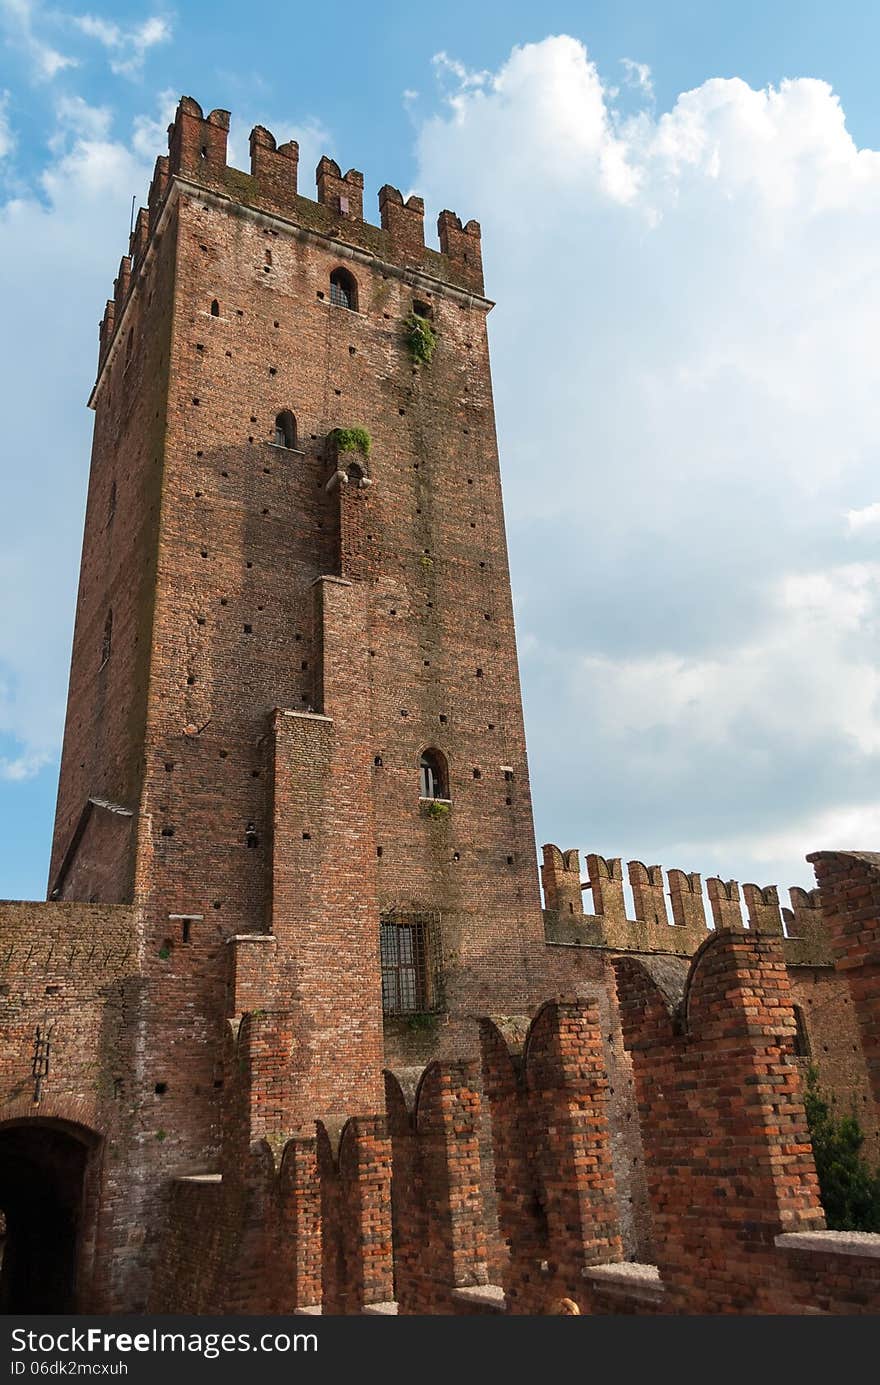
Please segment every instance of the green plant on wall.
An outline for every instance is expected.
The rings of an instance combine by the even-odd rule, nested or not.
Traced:
[[[371,435],[365,428],[358,426],[343,428],[335,428],[329,436],[339,452],[358,451],[365,457],[369,457],[371,449]]]
[[[444,820],[449,816],[450,810],[450,804],[436,800],[432,800],[427,809],[428,816],[435,820]]]
[[[828,1228],[832,1230],[880,1232],[880,1170],[872,1170],[860,1151],[865,1138],[855,1113],[839,1118],[819,1088],[817,1070],[812,1066],[808,1069],[804,1100],[822,1202]]]
[[[424,364],[430,364],[433,357],[437,342],[437,334],[431,322],[424,317],[412,312],[405,319],[406,340],[414,360]]]

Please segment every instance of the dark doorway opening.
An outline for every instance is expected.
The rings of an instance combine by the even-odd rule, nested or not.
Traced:
[[[0,1127],[0,1206],[6,1219],[0,1271],[0,1313],[65,1313],[77,1311],[77,1271],[84,1212],[86,1172],[92,1147],[90,1132],[70,1133],[77,1128],[54,1122],[24,1121]]]

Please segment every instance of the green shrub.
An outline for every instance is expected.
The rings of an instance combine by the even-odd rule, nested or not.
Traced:
[[[345,428],[336,428],[331,432],[330,437],[335,444],[339,452],[358,451],[365,457],[369,457],[371,449],[371,435],[364,427],[356,426]]]
[[[450,804],[436,800],[432,800],[428,807],[427,811],[429,816],[436,820],[444,820],[449,816],[450,810]]]
[[[864,1136],[855,1113],[841,1117],[836,1116],[830,1103],[819,1090],[817,1070],[811,1066],[808,1070],[804,1101],[827,1226],[830,1230],[880,1232],[880,1171],[872,1170],[861,1153]]]

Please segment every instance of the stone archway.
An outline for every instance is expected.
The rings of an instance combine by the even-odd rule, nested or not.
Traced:
[[[6,1220],[0,1281],[0,1313],[60,1313],[82,1311],[85,1248],[93,1240],[94,1180],[101,1137],[85,1127],[55,1119],[24,1119],[0,1124],[0,1207]]]

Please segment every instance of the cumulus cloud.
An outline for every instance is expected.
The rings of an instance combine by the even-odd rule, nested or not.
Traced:
[[[168,19],[160,16],[153,16],[132,27],[124,27],[114,21],[90,14],[72,18],[73,25],[85,36],[96,41],[108,51],[110,67],[115,74],[131,77],[141,72],[148,51],[158,45],[168,42],[172,36],[172,25]]]
[[[871,847],[880,812],[880,579],[878,575],[876,478],[880,445],[880,364],[874,346],[880,314],[880,154],[854,145],[836,93],[821,79],[792,79],[758,92],[740,79],[711,79],[680,96],[668,112],[626,115],[581,43],[560,36],[517,48],[496,72],[470,75],[444,56],[442,106],[419,129],[419,188],[435,208],[450,205],[482,222],[488,293],[499,301],[489,326],[539,839],[750,879],[778,868],[782,883],[811,883],[804,853],[832,844]],[[651,74],[632,59],[623,68],[646,96]]]

